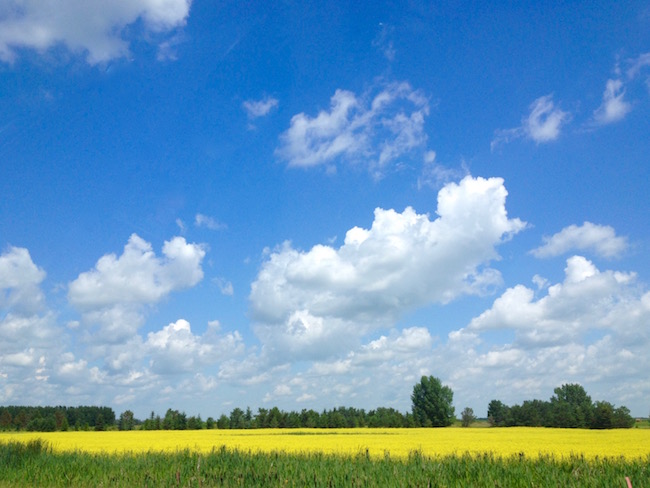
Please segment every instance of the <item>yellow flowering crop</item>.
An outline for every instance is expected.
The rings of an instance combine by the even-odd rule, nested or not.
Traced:
[[[240,430],[63,432],[47,433],[0,433],[0,443],[11,440],[24,441],[39,438],[48,442],[55,451],[123,452],[172,451],[187,449],[204,452],[224,447],[245,452],[262,452],[283,451],[289,453],[321,452],[344,455],[368,454],[374,457],[406,458],[410,452],[419,451],[424,455],[432,457],[466,453],[477,454],[489,452],[506,457],[523,453],[527,457],[535,458],[541,455],[552,455],[558,459],[580,454],[589,460],[598,457],[623,457],[634,460],[650,455],[650,429],[623,429],[599,431],[575,429],[516,428],[382,429],[262,429]]]

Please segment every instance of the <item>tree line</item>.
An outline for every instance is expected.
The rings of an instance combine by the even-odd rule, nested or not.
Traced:
[[[216,419],[209,417],[204,421],[198,416],[188,416],[183,412],[176,410],[168,409],[164,416],[156,415],[153,411],[149,417],[141,423],[141,428],[147,430],[162,430],[223,429],[293,428],[343,428],[366,427],[416,427],[414,416],[409,413],[404,414],[395,409],[382,407],[368,411],[351,407],[340,407],[320,412],[310,409],[303,409],[299,412],[295,411],[284,411],[275,406],[269,409],[260,408],[254,413],[250,408],[242,409],[236,406],[229,415],[223,414]]]
[[[0,406],[0,430],[33,431],[43,432],[69,430],[94,430],[101,431],[115,425],[116,421],[115,413],[112,408],[100,406],[79,406],[75,407],[59,406],[54,407],[48,406]]]
[[[441,427],[452,425],[456,421],[453,399],[453,391],[436,377],[424,376],[413,388],[411,412],[403,413],[393,408],[382,407],[367,411],[351,407],[339,407],[319,412],[312,409],[285,412],[277,407],[259,408],[254,412],[250,409],[234,408],[229,415],[223,414],[216,419],[209,417],[204,421],[200,416],[188,416],[183,412],[169,408],[163,417],[152,412],[144,421],[136,419],[131,410],[123,411],[117,420],[113,410],[108,407],[24,407],[15,406],[0,407],[0,430],[31,430],[35,431],[76,430],[135,429],[156,430],[238,429],[279,428]],[[488,421],[494,427],[520,426],[532,426],[605,429],[612,428],[629,428],[635,423],[626,407],[617,407],[605,401],[593,402],[582,386],[575,384],[566,384],[553,390],[555,394],[549,401],[527,400],[521,405],[508,406],[498,400],[492,400],[488,406]],[[465,408],[461,415],[461,424],[466,427],[476,420],[471,408]]]
[[[581,385],[577,384],[566,384],[554,389],[554,394],[549,401],[535,400],[528,400],[519,405],[508,406],[497,400],[492,400],[488,407],[488,419],[491,425],[498,427],[521,426],[536,426],[566,428],[585,428],[596,429],[629,428],[633,426],[635,421],[627,407],[623,406],[617,407],[606,401],[593,401]]]

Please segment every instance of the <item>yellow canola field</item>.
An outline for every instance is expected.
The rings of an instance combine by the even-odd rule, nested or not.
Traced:
[[[0,433],[0,442],[16,440],[25,442],[37,438],[45,439],[56,451],[80,451],[113,453],[128,452],[171,451],[187,449],[204,452],[224,447],[248,452],[264,452],[283,451],[289,453],[319,452],[342,455],[368,454],[374,457],[407,458],[410,452],[418,450],[424,455],[432,457],[466,453],[475,454],[489,452],[506,457],[523,453],[528,457],[536,458],[541,455],[551,455],[564,458],[573,455],[581,455],[590,459],[597,457],[624,457],[628,459],[644,458],[650,455],[650,429],[622,429],[601,431],[574,429],[553,429],[517,427],[510,428],[381,429],[263,429],[241,430],[155,431],[60,432],[50,433]]]

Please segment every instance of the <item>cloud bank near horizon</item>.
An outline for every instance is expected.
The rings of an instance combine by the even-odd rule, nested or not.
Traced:
[[[148,308],[177,291],[197,285],[204,278],[202,263],[208,251],[201,244],[189,243],[179,236],[166,241],[159,256],[148,242],[133,233],[120,255],[106,254],[68,285],[67,302],[79,312],[81,320],[62,325],[56,310],[49,308],[42,286],[46,273],[33,262],[27,249],[12,247],[0,255],[1,332],[5,340],[0,348],[1,402],[50,400],[56,402],[96,400],[126,407],[153,391],[163,391],[162,401],[187,395],[210,396],[222,390],[257,385],[267,390],[260,402],[310,404],[336,401],[354,403],[358,396],[388,405],[402,405],[413,383],[422,374],[442,375],[463,402],[496,397],[513,402],[564,382],[585,381],[596,396],[612,377],[629,390],[619,397],[637,402],[647,389],[630,362],[647,364],[646,353],[650,337],[642,325],[650,318],[650,294],[633,272],[599,271],[592,261],[578,254],[567,259],[564,282],[554,284],[536,275],[537,289],[521,284],[507,288],[493,303],[491,307],[447,335],[446,339],[439,337],[434,317],[419,325],[400,326],[403,316],[426,306],[444,307],[463,296],[492,294],[502,286],[497,249],[526,228],[527,224],[506,214],[506,189],[502,178],[467,178],[445,185],[438,193],[436,219],[407,207],[403,212],[377,208],[371,228],[352,227],[340,248],[319,244],[304,252],[287,243],[266,252],[250,293],[251,328],[260,344],[237,331],[227,331],[215,320],[195,331],[185,317],[145,333],[142,329]],[[541,257],[555,256],[577,248],[610,258],[626,247],[611,227],[587,223],[562,229],[534,251]],[[483,340],[499,331],[512,333],[513,340],[495,344]],[[84,342],[86,348],[72,352],[71,341]],[[379,375],[386,379],[380,386],[368,379]]]

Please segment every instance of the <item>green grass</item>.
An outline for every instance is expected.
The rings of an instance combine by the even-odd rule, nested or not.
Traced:
[[[479,457],[453,456],[436,459],[427,458],[415,452],[405,461],[369,458],[363,451],[353,458],[321,454],[291,455],[282,453],[256,454],[228,450],[223,447],[205,455],[187,450],[171,453],[110,454],[55,453],[41,440],[26,444],[11,442],[0,445],[0,487],[19,486],[75,487],[120,486],[218,487],[252,486],[331,487],[378,486],[501,487],[626,487],[625,477],[629,476],[634,486],[643,486],[650,478],[650,457],[644,460],[602,459],[589,461],[579,457],[563,460],[548,457],[534,460],[520,456],[501,458],[488,454]]]

